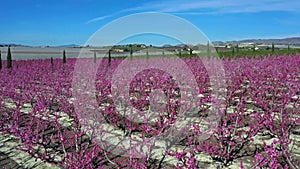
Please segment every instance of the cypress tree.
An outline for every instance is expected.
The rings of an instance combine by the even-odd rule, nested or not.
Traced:
[[[2,62],[1,53],[1,49],[0,51],[0,71],[2,68]]]
[[[108,59],[108,63],[110,66],[111,60],[111,49],[109,50]]]
[[[8,47],[7,58],[7,68],[12,68],[12,57],[11,53],[10,46]]]
[[[148,59],[149,58],[149,54],[148,49],[147,47],[146,54],[146,58]]]
[[[67,63],[66,62],[66,53],[64,49],[63,51],[63,64]]]
[[[130,55],[132,58],[133,53],[132,44],[128,45],[130,46]]]
[[[210,49],[209,42],[207,42],[207,56],[210,57]]]
[[[275,50],[275,46],[273,42],[272,44],[272,54],[273,54]]]
[[[190,50],[190,56],[192,56],[193,49],[191,47]]]
[[[53,62],[53,58],[51,56],[50,60],[52,68],[54,64]]]
[[[94,63],[96,63],[96,51],[94,51]]]

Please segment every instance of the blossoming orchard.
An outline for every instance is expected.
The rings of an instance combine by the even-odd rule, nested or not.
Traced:
[[[113,74],[125,58],[110,58],[95,62],[92,58],[79,58],[83,62],[93,63],[97,69],[92,94],[83,92],[84,96],[75,94],[74,83],[74,68],[78,59],[73,58],[34,60],[13,60],[12,68],[3,66],[0,72],[0,127],[1,135],[12,137],[20,143],[16,149],[52,167],[65,168],[212,168],[228,167],[233,168],[299,168],[300,164],[300,100],[300,54],[289,55],[253,57],[243,57],[235,59],[221,58],[223,59],[205,58],[207,62],[224,64],[224,86],[217,89],[222,92],[224,96],[221,102],[214,100],[210,79],[212,79],[200,58],[184,57],[180,58],[191,71],[197,85],[197,91],[193,91],[196,101],[189,109],[184,109],[183,100],[184,91],[172,75],[155,68],[141,71],[130,80],[128,89],[129,103],[137,110],[144,113],[140,121],[132,120],[129,110],[115,103],[117,94],[113,92]],[[185,132],[181,134],[177,143],[162,145],[157,143],[141,151],[136,142],[147,144],[151,139],[170,131],[171,127],[185,122],[177,119],[181,113],[185,113],[185,120],[189,120],[189,113],[193,113],[192,120],[185,124]],[[213,108],[218,115],[215,124],[204,137],[205,127]],[[130,138],[131,142],[129,154],[125,145],[117,144],[122,138]],[[78,108],[79,105],[91,105],[90,95],[95,97],[95,105]],[[115,153],[114,149],[127,151],[126,155]],[[82,119],[83,113],[88,113],[89,118]],[[113,128],[109,129],[96,123],[105,124]],[[147,58],[136,59],[136,65],[142,60]],[[7,60],[2,60],[2,65],[7,65]],[[191,110],[191,112],[183,112],[179,109]],[[118,78],[118,83],[122,84],[122,78]],[[100,140],[106,136],[105,142]],[[103,121],[97,120],[101,116]],[[155,112],[151,117],[151,112]],[[158,58],[149,58],[153,60]]]

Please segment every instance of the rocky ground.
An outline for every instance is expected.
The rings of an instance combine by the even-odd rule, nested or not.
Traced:
[[[39,159],[32,157],[27,153],[19,149],[22,147],[21,142],[18,138],[11,135],[7,134],[0,133],[0,168],[59,168]],[[290,135],[293,141],[293,147],[291,147],[293,154],[296,158],[300,160],[300,126],[297,126]],[[196,157],[197,161],[198,161],[202,164],[203,168],[218,168],[222,165],[213,161],[211,157],[205,154],[198,154]],[[252,162],[254,159],[250,157],[245,157],[234,161],[228,168],[234,169],[235,168],[240,168],[240,161],[243,161],[244,167],[247,168],[252,168]],[[253,146],[257,145],[261,145],[263,140],[268,144],[272,143],[274,138],[269,137],[264,135],[263,133],[259,133],[254,139],[254,143]],[[72,119],[66,114],[61,112],[61,117],[59,122],[62,126],[67,127],[72,125]],[[109,130],[113,132],[105,135],[107,137],[114,135],[116,135],[112,138],[117,138],[117,135],[122,135],[122,130],[114,130],[116,131]],[[167,157],[164,163],[168,165],[174,165],[174,159],[171,157]],[[23,113],[27,114],[26,113],[31,107],[25,104],[23,107]],[[157,152],[159,148],[163,147],[164,143],[157,143],[158,144]],[[7,106],[12,107],[11,102],[7,102]],[[228,109],[228,112],[233,111],[234,107]],[[162,156],[153,156],[160,160]],[[253,111],[253,109],[249,108],[248,109],[249,112]],[[177,149],[183,149],[179,146],[176,146]],[[116,139],[111,141],[117,141]]]

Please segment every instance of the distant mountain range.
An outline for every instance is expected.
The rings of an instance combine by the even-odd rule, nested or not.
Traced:
[[[6,47],[10,46],[15,47],[50,47],[65,48],[80,47],[80,45],[74,44],[65,45],[51,46],[32,46],[20,44],[6,43],[0,43],[0,47]]]
[[[292,38],[275,39],[251,39],[235,41],[229,41],[225,42],[217,41],[212,43],[219,43],[217,44],[224,43],[247,43],[264,44],[272,44],[272,43],[276,44],[289,45],[287,44],[294,45],[300,45],[300,37],[290,37]]]
[[[21,47],[21,46],[24,47],[30,47],[27,45],[18,44],[8,43],[0,43],[0,47],[9,47],[7,46],[18,47],[16,46]]]
[[[228,41],[225,42],[221,41],[214,41],[211,43],[216,44],[229,44],[246,43],[265,44],[269,45],[271,44],[275,44],[288,45],[288,44],[293,45],[300,45],[300,37],[289,37],[291,38],[275,39],[248,39],[244,40]],[[10,46],[17,47],[31,47],[27,45],[18,44],[6,43],[0,43],[0,47],[6,47],[10,45]],[[80,47],[84,47],[76,44],[69,44],[69,45],[51,46],[38,46],[41,47],[57,47],[61,48],[61,47],[65,48]],[[161,47],[169,47],[174,46],[174,45],[165,44]],[[176,46],[181,47],[185,46],[185,44],[177,44],[179,45],[175,45]]]
[[[262,44],[269,45],[273,44],[280,45],[300,45],[300,37],[290,37],[292,38],[274,39],[247,39],[243,40],[225,41],[227,42],[221,41],[213,41],[212,43],[215,45],[219,45],[236,44],[247,43]],[[173,46],[179,47],[183,47],[187,45],[183,44],[179,44],[175,45],[166,44],[161,47],[175,47]]]
[[[65,48],[74,47],[80,47],[80,45],[74,44],[68,44],[70,45],[65,45],[53,46],[54,47],[67,47]]]

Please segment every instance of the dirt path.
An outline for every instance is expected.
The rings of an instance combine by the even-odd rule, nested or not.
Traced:
[[[19,139],[13,136],[6,134],[0,133],[0,168],[3,169],[24,169],[22,168],[31,169],[42,169],[49,168],[54,169],[59,168],[47,163],[44,162],[39,159],[36,160],[27,153],[17,149],[20,145],[20,143],[21,143]]]

